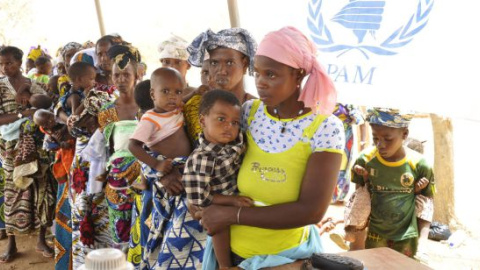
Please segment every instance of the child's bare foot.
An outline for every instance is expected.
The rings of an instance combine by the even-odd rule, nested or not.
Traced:
[[[415,185],[415,194],[417,194],[421,192],[421,190],[422,190],[429,184],[429,180],[426,178],[424,177],[420,179]]]

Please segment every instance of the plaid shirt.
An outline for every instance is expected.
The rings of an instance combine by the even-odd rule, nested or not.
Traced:
[[[236,140],[223,146],[206,141],[202,133],[199,139],[199,145],[192,153],[188,159],[185,166],[183,176],[183,181],[189,203],[201,206],[207,206],[211,204],[213,199],[213,194],[231,195],[237,192],[237,188],[236,177],[241,164],[242,156],[246,149],[241,132]]]

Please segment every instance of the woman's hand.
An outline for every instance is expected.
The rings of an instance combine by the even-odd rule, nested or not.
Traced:
[[[231,196],[234,197],[234,206],[241,207],[250,207],[254,206],[254,202],[251,198],[244,196]]]
[[[177,169],[173,169],[171,173],[165,175],[159,180],[162,185],[170,195],[177,196],[181,194],[184,190],[183,183],[182,185],[181,178],[183,176],[179,173]]]
[[[173,166],[172,161],[172,159],[164,159],[166,160],[157,161],[154,167],[155,170],[164,174],[165,175],[169,174],[172,170]]]
[[[238,207],[234,207],[215,205],[210,206],[206,207],[202,210],[195,213],[195,219],[201,219],[200,223],[202,224],[208,235],[214,235],[219,232],[225,229],[232,224],[236,224],[237,220]]]
[[[202,208],[196,205],[190,204],[189,205],[188,203],[187,208],[191,215],[195,220],[200,220],[200,215],[202,214],[198,214],[198,218],[196,213],[202,211]]]
[[[28,117],[33,116],[33,115],[36,111],[36,109],[26,109],[28,110],[24,110],[20,113],[25,117]]]

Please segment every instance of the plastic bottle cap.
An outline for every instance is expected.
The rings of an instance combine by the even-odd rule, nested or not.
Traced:
[[[107,248],[101,249],[94,250],[88,253],[85,260],[85,265],[81,266],[78,270],[133,270],[134,268],[132,264],[126,261],[125,254],[121,251],[117,249],[111,248]]]

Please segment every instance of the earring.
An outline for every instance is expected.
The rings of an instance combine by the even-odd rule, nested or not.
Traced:
[[[300,88],[300,84],[297,84],[296,88],[297,87],[298,90]]]

